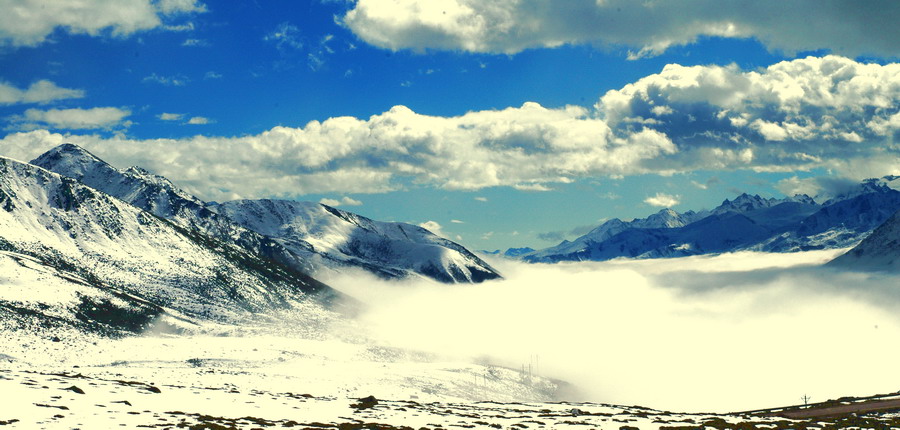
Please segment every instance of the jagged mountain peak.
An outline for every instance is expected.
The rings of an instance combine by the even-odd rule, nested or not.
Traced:
[[[770,207],[775,199],[767,199],[762,197],[757,194],[753,195],[747,193],[743,193],[731,200],[725,199],[718,207],[713,210],[713,213],[720,213],[730,211],[736,211],[743,212],[768,207]]]
[[[118,171],[116,169],[101,159],[85,149],[77,145],[69,143],[64,143],[49,150],[29,163],[52,171],[56,171],[55,169],[65,170],[67,176],[77,180],[82,180],[85,176],[94,174],[100,171],[104,172]]]
[[[785,201],[789,201],[797,203],[814,205],[817,204],[814,199],[806,194],[795,194],[794,196],[786,198]]]
[[[195,221],[189,213],[198,211],[205,205],[202,201],[172,184],[168,179],[151,173],[143,168],[133,167],[123,170],[118,169],[88,151],[73,144],[64,144],[51,149],[30,162],[35,165],[82,182],[88,186],[113,196],[154,214],[174,221],[186,226],[193,226]]]

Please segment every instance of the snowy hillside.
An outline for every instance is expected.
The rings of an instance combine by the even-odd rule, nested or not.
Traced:
[[[858,245],[843,255],[828,263],[829,266],[850,269],[900,272],[900,211],[898,211],[874,231]]]
[[[423,228],[405,223],[381,222],[317,203],[262,199],[264,200],[243,200],[228,202],[211,207],[240,225],[276,240],[291,251],[304,255],[321,256],[318,263],[332,268],[348,267],[362,267],[384,277],[397,278],[419,275],[445,282],[478,282],[499,278],[499,274],[485,262],[460,245],[435,235]]]
[[[747,250],[771,252],[791,252],[803,250],[848,247],[857,243],[900,207],[900,193],[885,184],[893,178],[867,180],[845,193],[822,204],[805,195],[777,199],[743,194],[709,211],[679,213],[670,209],[665,209],[646,218],[625,222],[618,219],[607,221],[587,234],[572,241],[564,241],[558,245],[526,254],[521,258],[530,262],[546,262],[592,260],[605,260],[620,257],[650,258],[669,257]]]
[[[403,278],[415,273],[443,282],[479,282],[500,277],[495,271],[460,245],[431,235],[418,227],[406,224],[398,230],[396,223],[379,223],[345,211],[326,211],[313,203],[298,204],[295,208],[308,208],[305,216],[291,219],[284,229],[276,218],[290,215],[271,213],[262,221],[255,221],[252,216],[240,216],[237,204],[222,206],[229,208],[227,216],[220,215],[216,205],[210,205],[178,188],[168,180],[137,167],[119,170],[76,145],[62,144],[33,160],[32,164],[80,181],[87,185],[189,229],[193,229],[306,273],[345,267],[358,267],[387,278]],[[349,227],[357,219],[369,227]],[[302,219],[312,224],[308,226],[297,225]],[[260,214],[266,211],[255,208],[254,212]],[[319,234],[327,230],[327,237]],[[348,236],[339,239],[340,233]]]
[[[78,320],[90,324],[104,322],[125,330],[136,330],[164,312],[195,318],[228,321],[248,318],[251,313],[290,308],[313,297],[328,301],[337,297],[337,293],[329,287],[303,274],[259,258],[241,249],[215,240],[198,232],[185,229],[73,180],[31,165],[0,157],[0,250],[5,251],[2,264],[19,272],[23,278],[52,279],[40,287],[67,292],[50,297],[70,297],[58,304],[66,309],[47,309],[41,316],[46,319],[54,312],[75,312]],[[35,310],[30,304],[42,296],[31,291],[6,288],[2,300],[4,313],[23,315]],[[101,306],[91,305],[86,313],[80,308],[100,301],[109,309],[98,311]],[[14,276],[4,286],[21,282]]]

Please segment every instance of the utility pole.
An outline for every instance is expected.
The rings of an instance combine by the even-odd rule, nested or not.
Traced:
[[[808,400],[809,402],[810,398],[808,395],[804,394],[801,398],[803,400],[804,404],[804,405],[808,405]]]

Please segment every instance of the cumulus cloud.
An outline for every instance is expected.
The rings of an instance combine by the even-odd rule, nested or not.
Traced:
[[[831,1],[803,0],[787,2],[772,0],[748,2],[722,2],[714,0],[691,0],[675,2],[638,2],[627,0],[574,0],[562,2],[549,0],[528,1],[502,0],[487,2],[472,0],[445,0],[425,2],[414,0],[359,0],[341,21],[360,38],[373,45],[393,50],[410,49],[420,51],[429,49],[512,54],[531,48],[587,43],[632,48],[631,58],[661,53],[671,46],[692,43],[702,36],[737,38],[756,38],[770,48],[791,52],[821,49],[852,56],[871,54],[894,57],[900,54],[900,31],[894,23],[900,12],[900,5],[890,0],[871,1],[864,6],[848,1]]]
[[[859,186],[859,181],[843,177],[819,177],[805,178],[801,179],[796,176],[781,180],[775,185],[776,189],[789,196],[800,194],[805,194],[809,196],[814,197],[816,201],[823,202],[834,197],[846,194]]]
[[[194,116],[196,117],[191,117],[187,122],[187,124],[196,125],[203,125],[212,123],[212,122],[209,118],[198,116]]]
[[[17,115],[9,118],[13,129],[24,129],[28,130],[37,128],[46,127],[57,129],[107,129],[119,126],[127,126],[131,124],[123,119],[132,113],[128,110],[112,107],[100,107],[88,109],[73,108],[69,109],[51,109],[47,110],[31,109],[26,110],[23,115]]]
[[[160,84],[166,86],[184,86],[189,80],[185,77],[180,75],[174,76],[161,76],[154,73],[150,75],[143,78],[141,82],[149,83],[147,82]]]
[[[657,192],[654,196],[647,197],[644,202],[652,206],[670,208],[678,204],[679,202],[680,196],[674,195],[675,196]]]
[[[180,120],[183,116],[183,114],[173,113],[163,113],[157,116],[160,120],[169,121],[175,121]]]
[[[85,97],[83,90],[63,88],[48,80],[40,80],[33,83],[26,89],[21,89],[8,83],[0,82],[0,105],[6,105],[28,103],[46,103],[59,100]]]
[[[443,231],[441,225],[434,221],[430,220],[423,223],[418,224],[419,226],[428,230],[434,234],[441,237],[448,237]]]
[[[538,354],[540,365],[532,369],[540,375],[569,381],[584,393],[578,400],[618,404],[635,404],[662,409],[729,412],[796,403],[804,393],[818,400],[895,391],[895,382],[883,376],[893,371],[898,347],[892,340],[899,336],[897,277],[832,272],[813,267],[834,257],[840,250],[787,254],[742,253],[665,260],[623,261],[532,265],[501,259],[491,262],[507,279],[476,286],[459,285],[452,288],[425,282],[393,282],[349,276],[328,279],[328,283],[365,302],[367,311],[360,317],[375,336],[395,346],[412,348],[455,358],[475,358],[518,369]],[[829,348],[827,354],[814,354],[837,339],[853,339],[856,345],[879,345],[883,353],[866,355],[866,366],[846,367],[859,361],[859,347]]]
[[[360,206],[364,204],[361,201],[345,196],[340,199],[322,198],[319,203],[330,206],[335,207],[343,205],[344,206]]]
[[[120,0],[112,2],[101,0],[68,1],[64,0],[0,0],[0,10],[5,11],[0,16],[0,43],[15,46],[35,46],[44,42],[57,28],[72,34],[87,34],[93,36],[108,34],[118,37],[124,37],[139,32],[161,27],[165,28],[164,21],[176,16],[188,13],[205,12],[205,6],[195,0]]]
[[[190,184],[194,193],[211,200],[237,195],[247,198],[322,193],[370,193],[399,189],[410,183],[452,190],[474,190],[498,186],[540,190],[581,178],[719,170],[795,171],[822,168],[853,179],[900,173],[900,85],[900,64],[866,64],[840,57],[828,56],[786,61],[761,70],[743,71],[733,66],[667,66],[661,71],[603,95],[593,109],[574,106],[547,108],[533,102],[500,110],[474,111],[451,117],[422,115],[400,105],[370,118],[337,117],[311,122],[302,127],[276,127],[256,135],[233,137],[196,136],[177,139],[134,140],[119,137],[73,136],[67,138],[120,166],[141,165],[182,184]],[[37,131],[30,134],[10,134],[0,141],[0,153],[25,141],[58,142],[63,136]],[[34,152],[48,143],[31,143]],[[773,134],[775,126],[784,132]]]
[[[661,132],[678,146],[678,152],[654,164],[661,170],[681,171],[698,169],[704,165],[712,169],[748,168],[773,171],[831,167],[851,175],[848,160],[879,159],[879,167],[900,161],[900,148],[893,142],[900,125],[900,85],[900,64],[864,64],[843,57],[825,56],[785,61],[757,71],[743,71],[735,66],[666,66],[662,72],[645,77],[620,89],[607,92],[595,106],[612,129],[619,131],[642,128]],[[867,169],[855,171],[854,177],[885,174]],[[668,114],[659,117],[653,110],[661,105],[667,107]]]
[[[207,10],[205,5],[197,2],[196,0],[158,0],[155,5],[156,9],[162,13],[167,15],[194,12],[199,13],[206,12]]]

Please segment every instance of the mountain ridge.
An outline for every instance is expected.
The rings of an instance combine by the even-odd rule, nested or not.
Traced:
[[[664,209],[647,217],[626,222],[615,218],[596,227],[586,234],[571,241],[565,240],[558,245],[520,255],[523,261],[549,263],[561,261],[604,260],[621,257],[636,258],[659,258],[745,250],[772,252],[784,252],[853,246],[900,208],[900,193],[884,184],[894,179],[886,178],[865,180],[852,189],[842,194],[842,198],[832,197],[822,204],[805,194],[782,198],[768,198],[744,193],[732,199],[726,199],[713,210],[689,211],[682,214],[670,209]]]
[[[478,257],[460,245],[446,239],[428,238],[427,243],[447,249],[446,253],[456,253],[453,264],[446,264],[443,253],[423,253],[422,257],[430,255],[431,261],[418,261],[409,258],[402,264],[392,264],[372,253],[360,254],[345,246],[343,251],[323,252],[322,248],[317,249],[307,238],[294,233],[288,238],[279,237],[273,230],[258,231],[256,223],[235,221],[247,219],[232,211],[227,215],[218,213],[227,203],[207,203],[180,189],[167,179],[135,166],[122,170],[116,168],[75,144],[62,144],[33,159],[32,164],[81,181],[87,185],[189,229],[196,229],[218,239],[235,245],[303,272],[314,274],[344,267],[358,267],[384,278],[393,279],[420,276],[447,283],[466,282],[480,282],[501,277],[499,273]],[[360,215],[334,209],[329,214],[349,222]],[[325,222],[321,216],[309,221]],[[371,250],[372,246],[363,246],[359,249]],[[368,223],[380,223],[366,218]],[[382,243],[381,239],[375,238],[375,242]],[[420,228],[406,224],[411,228]],[[262,199],[271,202],[276,200]]]

